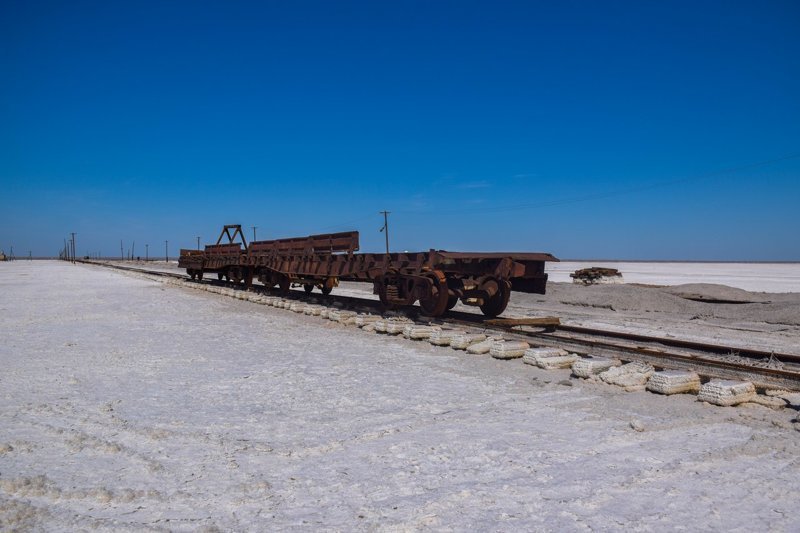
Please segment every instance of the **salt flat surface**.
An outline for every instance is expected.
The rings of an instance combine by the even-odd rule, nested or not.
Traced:
[[[777,293],[800,292],[800,263],[711,263],[689,262],[625,262],[603,261],[566,261],[545,263],[550,282],[573,283],[569,275],[577,270],[594,266],[614,268],[622,272],[625,283],[633,283],[659,285],[677,285],[702,283],[724,285],[749,291]],[[176,261],[125,262],[113,261],[111,263],[153,270],[185,273],[185,270],[178,269]]]
[[[501,361],[407,340],[377,335],[310,317],[207,293],[172,287],[95,267],[49,262],[0,263],[0,529],[179,531],[309,529],[350,530],[454,529],[459,530],[799,530],[800,443],[791,421],[797,413],[760,407],[720,408],[706,406],[687,396],[663,397],[644,392],[626,394],[608,386],[567,379],[568,371],[544,371],[516,361]]]
[[[626,283],[636,283],[662,285],[675,285],[701,283],[719,284],[751,291],[779,293],[792,292],[800,292],[800,263],[713,263],[661,262],[566,261],[546,263],[546,271],[549,275],[549,280],[555,282],[573,282],[569,274],[583,268],[596,267],[615,268],[621,272]]]

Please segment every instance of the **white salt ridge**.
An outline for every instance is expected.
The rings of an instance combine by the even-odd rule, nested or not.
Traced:
[[[693,372],[688,371],[670,370],[654,372],[647,382],[646,389],[652,392],[668,395],[686,393],[698,393],[701,383],[699,375]]]
[[[698,401],[707,402],[715,405],[724,406],[731,406],[750,401],[754,397],[756,393],[754,385],[750,382],[744,382],[728,380],[713,380],[701,386],[697,398]]]
[[[477,355],[481,355],[489,353],[493,345],[499,341],[501,341],[501,339],[497,337],[487,337],[486,340],[472,344],[466,347],[466,352],[472,354]]]
[[[604,382],[622,387],[626,391],[631,392],[644,390],[648,379],[652,376],[655,371],[651,365],[639,362],[633,362],[618,367],[614,367],[599,374],[600,379]]]
[[[457,335],[453,336],[450,345],[453,349],[462,350],[467,349],[470,345],[481,342],[486,340],[486,335],[482,334],[464,333],[466,334]]]
[[[540,358],[545,358],[560,357],[568,355],[567,351],[560,348],[552,347],[537,347],[533,348],[530,348],[525,351],[523,355],[523,361],[524,363],[536,366]]]
[[[362,328],[368,324],[374,323],[381,319],[381,317],[376,315],[371,315],[361,314],[356,317],[355,325]]]
[[[466,333],[462,330],[450,329],[446,329],[444,328],[432,333],[428,340],[432,345],[441,346],[449,346],[454,336],[463,335]]]
[[[578,359],[571,365],[572,374],[581,378],[591,378],[613,367],[621,365],[621,362],[615,359],[592,356]]]
[[[579,358],[579,356],[575,354],[567,354],[569,355],[555,357],[539,358],[536,361],[537,366],[543,369],[548,370],[563,369],[570,368]]]
[[[428,339],[433,333],[441,330],[440,326],[411,325],[404,328],[403,335],[407,338],[413,340],[421,340]]]
[[[489,352],[491,356],[497,359],[510,359],[521,358],[524,354],[526,350],[530,347],[528,343],[523,341],[500,341],[502,342],[497,342],[492,345]]]
[[[408,319],[397,317],[399,318],[389,318],[386,322],[386,333],[390,335],[395,335],[402,334],[405,328],[411,321]]]

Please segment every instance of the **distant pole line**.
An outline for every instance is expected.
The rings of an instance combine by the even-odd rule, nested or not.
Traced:
[[[168,263],[168,240],[165,240],[165,263]]]
[[[378,213],[384,215],[384,225],[380,231],[385,233],[385,238],[386,254],[389,255],[389,236],[388,215],[390,212],[384,210]]]
[[[253,230],[253,241],[256,241],[256,232],[257,226],[251,226]]]

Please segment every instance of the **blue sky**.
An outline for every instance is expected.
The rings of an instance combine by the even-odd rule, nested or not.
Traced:
[[[138,251],[195,246],[195,235],[211,242],[226,222],[258,227],[259,239],[358,229],[365,252],[383,249],[381,209],[388,209],[393,250],[419,249],[546,251],[564,258],[727,260],[800,260],[797,214],[800,194],[800,5],[796,2],[280,2],[65,2],[5,1],[0,8],[0,142],[0,248],[21,254],[55,254],[70,230],[77,232],[78,253],[118,254],[120,238]]]

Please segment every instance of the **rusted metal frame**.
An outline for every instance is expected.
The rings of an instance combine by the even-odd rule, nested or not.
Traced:
[[[229,244],[233,244],[235,240],[237,235],[241,238],[241,242],[246,250],[247,246],[247,242],[243,234],[242,230],[241,225],[225,225],[215,245],[219,245],[222,241],[223,235],[228,237]],[[230,231],[232,228],[234,231],[232,235],[231,235]]]
[[[397,305],[411,305],[418,300],[431,297],[434,286],[433,281],[430,277],[422,275],[402,274],[394,274],[388,273],[374,280],[374,293],[386,296],[388,293],[387,288],[391,286],[397,288],[397,297],[387,297],[390,304]]]

